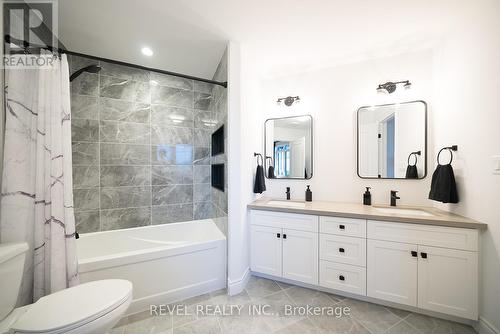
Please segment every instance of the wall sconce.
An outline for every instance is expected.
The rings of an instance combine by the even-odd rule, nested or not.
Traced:
[[[411,88],[411,84],[407,79],[406,81],[390,82],[383,83],[378,85],[377,90],[378,93],[388,93],[390,94],[394,92],[399,84],[402,84],[405,89],[409,89]]]
[[[286,106],[290,106],[295,102],[300,102],[300,97],[298,96],[293,97],[291,96],[287,96],[289,97],[279,98],[277,100],[277,104],[280,105],[281,105],[282,101]]]

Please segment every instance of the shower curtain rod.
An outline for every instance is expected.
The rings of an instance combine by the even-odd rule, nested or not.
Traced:
[[[30,43],[29,42],[13,38],[9,35],[5,35],[4,38],[5,43],[11,43],[23,48],[26,50],[30,48],[41,49],[46,49],[52,52],[63,53],[76,56],[89,58],[94,60],[103,61],[119,65],[131,67],[138,69],[155,72],[159,73],[183,78],[212,84],[221,86],[227,89],[227,82],[223,82],[207,79],[197,77],[179,73],[158,69],[130,63],[124,62],[96,56],[80,53],[59,48],[50,46],[43,46]]]

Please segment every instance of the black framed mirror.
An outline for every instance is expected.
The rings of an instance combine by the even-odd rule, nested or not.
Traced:
[[[424,179],[427,174],[427,103],[420,100],[408,102],[362,107],[358,109],[357,116],[357,173],[360,178],[375,179]]]
[[[265,121],[265,162],[264,164],[266,177],[270,179],[308,179],[312,178],[313,172],[313,149],[312,116],[308,115],[296,116],[269,119]]]

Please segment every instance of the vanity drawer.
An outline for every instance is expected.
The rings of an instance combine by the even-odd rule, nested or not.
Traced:
[[[318,216],[310,215],[297,214],[277,212],[270,211],[256,210],[251,210],[251,225],[258,225],[296,230],[314,232],[318,232]]]
[[[320,232],[330,234],[347,236],[362,237],[362,238],[366,237],[366,219],[359,219],[324,216],[320,216]]]
[[[324,287],[361,295],[366,295],[366,269],[361,267],[337,263],[321,260],[320,263],[320,286]]]
[[[367,231],[369,239],[383,240],[422,245],[473,251],[478,251],[478,231],[474,229],[459,228],[416,224],[388,222],[369,220],[367,223]]]
[[[320,259],[341,263],[359,266],[366,266],[366,239],[362,238],[340,236],[325,234],[320,234]]]

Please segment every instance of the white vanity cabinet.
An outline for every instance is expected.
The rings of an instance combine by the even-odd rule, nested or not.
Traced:
[[[478,266],[479,228],[470,228],[439,226],[406,222],[393,222],[308,214],[297,214],[253,209],[251,213],[251,270],[255,272],[318,286],[336,293],[363,296],[374,302],[382,300],[449,315],[477,320],[478,314]]]
[[[367,296],[469,319],[477,319],[478,279],[478,230],[413,224],[408,224],[373,221],[368,221],[367,268]]]
[[[309,284],[318,284],[318,216],[293,214],[252,210],[251,215],[251,271],[281,277]]]

